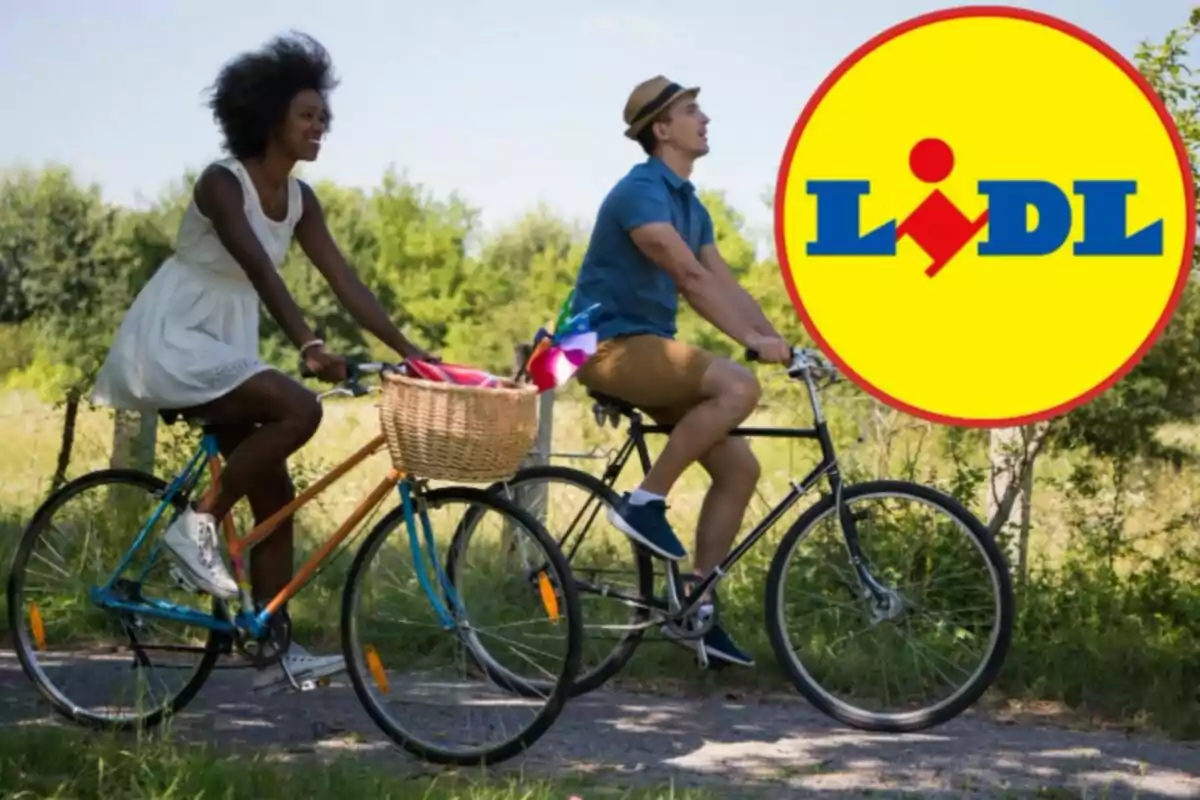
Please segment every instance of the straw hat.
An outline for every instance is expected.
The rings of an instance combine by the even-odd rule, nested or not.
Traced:
[[[700,92],[699,87],[685,88],[660,74],[637,85],[628,98],[624,111],[624,120],[627,126],[625,136],[631,139],[636,139],[639,133],[652,122],[659,112],[666,108],[677,99],[687,94],[696,95]]]

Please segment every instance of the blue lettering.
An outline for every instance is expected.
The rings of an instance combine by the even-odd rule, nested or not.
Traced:
[[[1054,183],[1040,180],[979,180],[978,191],[988,199],[987,239],[979,242],[977,252],[982,256],[1040,256],[1054,253],[1063,246],[1071,232],[1073,213],[1068,195]],[[1128,197],[1137,193],[1137,182],[1133,180],[1074,180],[1071,191],[1082,198],[1083,236],[1073,247],[1074,256],[1154,256],[1163,254],[1163,221],[1162,217],[1128,235]],[[811,180],[806,182],[806,192],[816,198],[816,238],[806,246],[808,256],[893,256],[896,251],[896,220],[890,220],[865,234],[861,233],[861,198],[871,192],[869,180]],[[1030,209],[1036,211],[1037,223],[1030,229]]]
[[[1070,232],[1072,215],[1068,197],[1054,184],[1044,181],[1009,181],[979,181],[979,191],[988,197],[988,239],[979,243],[977,252],[983,256],[1045,255],[1060,249]],[[1028,227],[1028,206],[1033,206],[1038,212],[1037,227],[1030,231]]]
[[[1136,194],[1136,181],[1096,180],[1080,180],[1073,183],[1073,191],[1083,197],[1083,238],[1073,246],[1073,254],[1084,256],[1107,255],[1119,256],[1140,255],[1161,255],[1163,251],[1163,220],[1159,219],[1127,237],[1127,195]]]
[[[806,184],[807,193],[817,197],[817,238],[807,245],[807,255],[894,255],[896,246],[895,221],[889,221],[865,235],[860,235],[860,196],[870,194],[870,181],[810,180]]]

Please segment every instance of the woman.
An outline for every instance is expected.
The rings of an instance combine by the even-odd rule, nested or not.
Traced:
[[[199,177],[178,232],[176,250],[141,291],[120,326],[92,395],[95,402],[119,408],[170,411],[211,425],[227,462],[218,487],[180,516],[165,532],[165,544],[201,590],[229,600],[239,592],[217,550],[217,524],[244,495],[260,523],[295,497],[285,460],[309,440],[321,422],[321,407],[311,389],[263,363],[258,356],[258,306],[261,301],[310,369],[324,382],[344,380],[346,360],[328,351],[310,328],[277,271],[294,239],[356,321],[403,357],[430,358],[406,338],[350,268],[331,236],[313,189],[290,174],[298,161],[315,161],[331,119],[326,96],[336,83],[325,48],[307,36],[277,37],[258,52],[244,54],[226,65],[218,76],[210,105],[222,132],[229,157],[209,165]],[[291,519],[253,550],[250,569],[253,598],[264,605],[290,581],[294,567]],[[296,680],[328,676],[345,668],[341,656],[317,657],[293,643],[284,659]],[[286,681],[276,666],[255,679],[255,689]]]

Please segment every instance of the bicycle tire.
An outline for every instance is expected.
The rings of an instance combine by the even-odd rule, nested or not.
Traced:
[[[999,591],[999,628],[994,637],[991,650],[982,666],[960,690],[947,700],[928,708],[897,714],[887,714],[864,711],[829,695],[804,670],[789,646],[781,615],[783,574],[791,552],[813,526],[829,513],[836,511],[834,495],[827,495],[808,509],[792,526],[781,541],[772,559],[764,595],[768,634],[777,660],[799,692],[820,711],[841,722],[862,730],[897,733],[924,730],[941,724],[957,716],[972,705],[994,681],[1005,660],[1011,641],[1015,604],[1010,575],[1005,559],[986,526],[954,497],[928,486],[900,480],[874,480],[844,486],[841,495],[846,502],[872,493],[905,496],[937,507],[961,523],[980,547]]]
[[[518,471],[511,479],[494,484],[487,491],[494,492],[517,488],[523,484],[539,480],[559,480],[577,486],[611,506],[619,502],[616,493],[595,476],[574,468],[548,465],[527,467]],[[645,628],[631,629],[616,645],[598,667],[580,674],[572,683],[570,697],[577,697],[599,688],[620,672],[632,657],[645,632]],[[534,696],[545,691],[546,683],[527,680],[500,668],[493,659],[478,662],[498,684],[510,686],[521,696]],[[637,563],[639,599],[646,603],[652,597],[654,576],[651,555],[641,545],[626,538],[632,548]],[[455,555],[459,550],[458,539],[466,533],[461,525],[449,552],[446,568],[447,575],[453,580]],[[648,608],[642,606],[636,609],[631,624],[643,623],[651,615]]]
[[[428,491],[424,496],[425,503],[435,507],[440,500],[457,500],[488,507],[513,519],[534,536],[549,558],[556,573],[564,578],[559,587],[568,627],[568,645],[563,667],[545,706],[526,729],[507,742],[472,755],[459,754],[419,740],[394,726],[376,702],[366,684],[364,664],[356,641],[357,629],[354,615],[364,568],[390,534],[398,528],[404,531],[405,519],[403,507],[397,507],[377,523],[360,546],[347,574],[342,603],[342,645],[348,673],[355,692],[367,713],[386,735],[409,753],[431,763],[473,766],[499,763],[515,756],[536,742],[551,726],[562,710],[579,664],[582,634],[578,594],[565,559],[552,538],[530,513],[504,498],[473,487],[449,486]]]
[[[168,487],[167,482],[155,476],[133,469],[105,469],[88,473],[65,484],[55,491],[39,506],[25,530],[10,564],[10,572],[7,584],[8,624],[14,638],[14,649],[24,672],[36,686],[39,692],[61,716],[77,724],[103,731],[148,730],[160,724],[166,716],[176,714],[192,701],[210,674],[220,654],[223,635],[210,629],[203,656],[189,682],[166,703],[151,713],[126,721],[111,720],[90,713],[74,704],[38,669],[21,611],[20,595],[24,584],[24,570],[35,542],[55,510],[73,497],[87,490],[107,484],[131,485],[159,495]],[[182,509],[185,501],[177,496],[172,501],[175,508]]]

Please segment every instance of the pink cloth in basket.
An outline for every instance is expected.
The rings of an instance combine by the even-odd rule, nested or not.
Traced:
[[[406,363],[413,377],[419,378],[431,381],[449,383],[460,385],[490,388],[500,385],[500,378],[484,370],[466,366],[443,363],[432,363],[414,359],[408,359]]]

